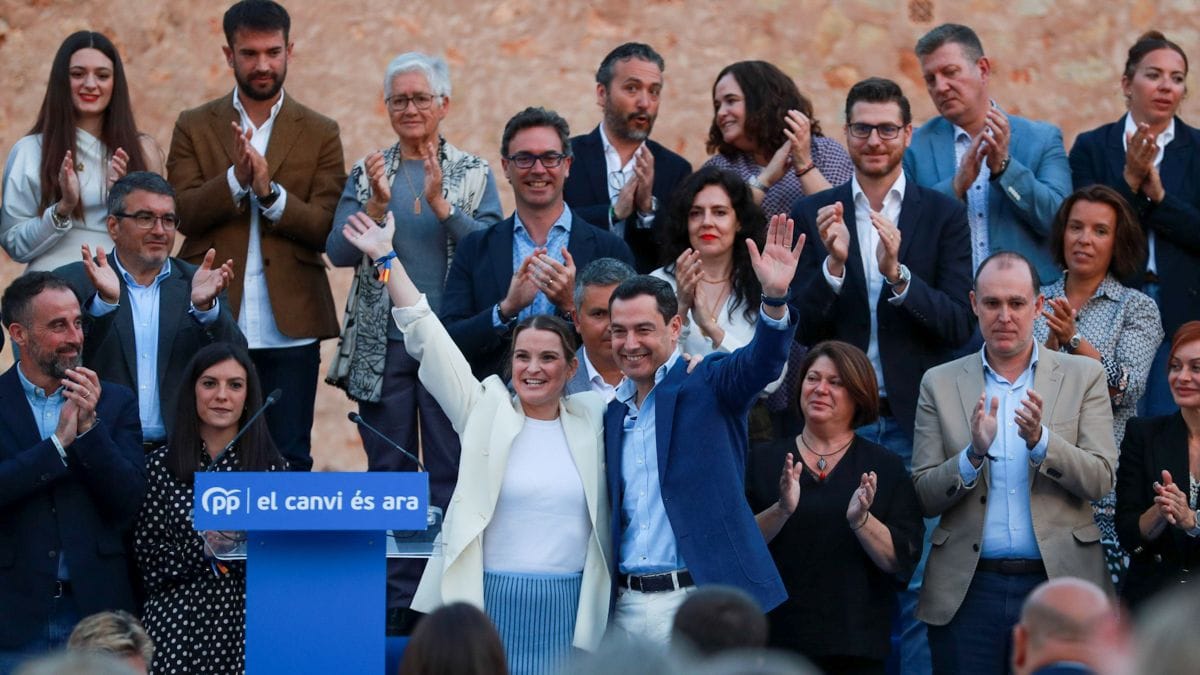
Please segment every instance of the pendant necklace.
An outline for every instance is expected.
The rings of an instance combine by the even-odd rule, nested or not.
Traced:
[[[818,453],[808,444],[804,437],[803,432],[799,436],[800,441],[807,450],[813,455],[818,457],[817,468],[819,472],[818,477],[820,481],[824,481],[828,475],[825,470],[828,465],[825,458],[837,455],[847,450],[849,446],[853,443],[854,438],[853,434],[849,441],[839,449],[824,454]]]
[[[414,189],[410,178],[404,163],[403,155],[401,153],[400,162],[400,169],[404,176],[406,183],[410,189],[410,192],[414,195],[413,206],[413,214],[418,216],[421,212],[420,194]]]
[[[719,286],[718,293],[710,307],[702,307],[702,309],[707,315],[712,323],[718,324],[719,308],[724,304],[725,294],[722,287],[728,282],[728,278],[714,281],[701,276],[700,282],[715,286]]]

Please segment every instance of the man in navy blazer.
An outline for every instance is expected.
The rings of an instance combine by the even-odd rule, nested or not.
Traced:
[[[915,49],[930,96],[940,115],[924,124],[915,132],[903,166],[910,179],[967,203],[972,239],[972,271],[990,254],[1000,250],[1017,251],[1033,262],[1045,284],[1060,278],[1062,272],[1052,260],[1048,238],[1053,217],[1071,189],[1070,171],[1060,130],[1054,125],[1007,114],[988,95],[991,65],[974,30],[958,24],[942,24],[920,38]]]
[[[147,487],[136,401],[129,389],[99,380],[93,371],[79,366],[83,337],[80,307],[67,283],[46,272],[31,272],[12,282],[2,299],[3,322],[21,353],[18,362],[0,377],[0,672],[9,672],[23,658],[59,647],[80,617],[104,610],[136,611],[123,535],[138,513]]]
[[[671,194],[693,168],[684,158],[649,139],[658,111],[663,81],[664,59],[647,44],[631,42],[619,46],[606,55],[596,73],[597,104],[603,109],[603,120],[590,134],[573,137],[570,141],[575,158],[574,167],[564,186],[564,200],[583,219],[622,238],[633,251],[637,272],[645,274],[660,266],[659,239]]]
[[[678,344],[682,324],[674,291],[665,281],[644,274],[618,285],[609,304],[613,352],[626,379],[621,383],[604,419],[609,491],[613,514],[615,604],[613,623],[628,633],[666,644],[676,609],[696,584],[723,584],[737,587],[752,595],[765,612],[783,602],[787,593],[745,498],[744,477],[748,445],[747,415],[762,388],[778,377],[786,362],[797,321],[785,302],[804,238],[792,247],[792,222],[776,215],[772,220],[762,255],[750,241],[752,263],[764,293],[753,341],[733,353],[708,355],[689,375]]]
[[[802,319],[797,339],[809,346],[830,338],[850,342],[866,352],[874,367],[882,398],[879,442],[900,455],[910,466],[913,425],[921,377],[926,369],[952,359],[955,349],[969,338],[974,324],[968,300],[972,277],[968,230],[963,204],[906,179],[900,162],[912,133],[910,107],[899,86],[889,80],[873,78],[852,86],[846,102],[846,142],[856,173],[850,182],[799,200],[792,211],[798,232],[809,235],[790,296]]]
[[[187,363],[200,348],[216,341],[231,341],[246,347],[246,341],[226,303],[219,299],[232,274],[232,259],[213,269],[214,251],[210,250],[200,267],[170,256],[176,231],[165,219],[176,216],[175,191],[163,177],[150,172],[133,172],[121,178],[109,190],[108,230],[114,242],[113,256],[103,254],[58,268],[54,273],[71,284],[85,316],[84,364],[95,370],[103,380],[115,382],[133,390],[138,396],[144,443],[162,445],[173,427],[174,399]],[[137,219],[150,217],[151,227],[145,230]]]
[[[459,242],[448,274],[442,302],[442,321],[480,379],[502,372],[513,328],[519,320],[534,314],[555,314],[569,321],[574,307],[575,272],[596,258],[613,257],[632,265],[633,257],[627,245],[612,234],[590,226],[570,210],[562,199],[563,183],[572,166],[568,123],[556,113],[542,108],[527,108],[507,121],[501,146],[503,170],[514,191],[516,210],[512,216],[488,228],[471,233]]]

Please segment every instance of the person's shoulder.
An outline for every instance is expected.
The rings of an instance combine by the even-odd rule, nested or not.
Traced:
[[[911,179],[906,182],[906,190],[913,189],[922,201],[930,205],[938,213],[953,213],[961,210],[965,211],[965,206],[963,202],[935,189],[918,183]]]
[[[919,139],[927,139],[935,134],[946,131],[952,127],[950,122],[940,115],[936,115],[915,128],[913,132],[913,139],[914,143],[907,149],[911,152],[916,150],[916,146],[915,142]]]
[[[191,108],[186,109],[180,112],[178,118],[178,124],[188,124],[197,122],[213,114],[233,109],[231,94],[227,93],[217,98],[213,99]]]
[[[681,155],[671,150],[665,146],[651,139],[647,139],[646,144],[649,148],[655,159],[656,164],[663,164],[669,166],[690,168],[691,164]]]
[[[1037,138],[1046,138],[1061,137],[1061,129],[1053,123],[1045,120],[1036,120],[1014,115],[1009,115],[1009,122],[1013,137],[1024,136],[1028,135]],[[1023,145],[1018,141],[1015,146],[1019,148]]]
[[[591,148],[592,146],[599,145],[599,126],[597,126],[587,133],[577,135],[570,138],[569,142],[573,150],[577,150],[581,148]]]
[[[510,216],[502,220],[482,229],[472,231],[458,241],[457,250],[469,250],[473,251],[482,246],[486,246],[488,242],[494,238],[504,228],[512,229],[513,225],[513,217]]]
[[[101,394],[99,405],[120,406],[132,401],[136,401],[135,395],[130,388],[118,383],[105,380],[101,380]]]
[[[42,138],[41,134],[31,134],[19,138],[14,144],[10,153],[10,157],[24,156],[28,153],[36,157],[40,158],[42,143]]]
[[[570,414],[587,419],[598,427],[602,425],[604,415],[609,405],[600,394],[589,390],[568,395],[563,400],[564,409]]]
[[[978,351],[972,351],[972,352],[956,359],[939,364],[926,370],[922,380],[934,381],[948,378],[953,376],[962,371],[967,370],[976,365],[981,369],[981,357]]]
[[[338,129],[338,123],[333,119],[305,105],[289,95],[285,97],[281,112],[288,111],[308,125],[337,133]]]

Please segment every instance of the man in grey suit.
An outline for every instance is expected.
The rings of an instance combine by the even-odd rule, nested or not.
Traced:
[[[925,187],[931,187],[966,203],[972,238],[973,263],[976,268],[989,254],[1002,250],[1015,250],[1034,262],[1044,282],[1056,280],[1061,273],[1052,260],[1047,239],[1052,219],[1072,186],[1069,165],[1060,130],[1053,125],[1008,114],[990,97],[988,86],[993,67],[973,29],[959,24],[943,24],[931,30],[918,41],[915,49],[930,98],[941,115],[925,123],[914,134],[903,165],[910,178]]]
[[[1047,577],[1075,576],[1109,588],[1099,533],[1090,503],[1112,490],[1117,457],[1105,371],[1098,361],[1042,348],[1033,340],[1033,324],[1043,305],[1036,268],[1024,257],[1013,252],[997,252],[979,266],[970,298],[985,342],[981,350],[929,370],[922,380],[916,416],[913,477],[924,514],[942,518],[935,531],[916,617],[927,623],[934,673],[1005,673],[1008,668],[1012,628],[1024,598]]]
[[[100,378],[127,386],[137,395],[144,444],[148,450],[167,441],[174,417],[173,402],[185,365],[196,351],[213,341],[233,341],[245,346],[246,342],[227,306],[218,299],[232,276],[232,259],[214,268],[215,251],[210,249],[199,267],[170,256],[179,222],[173,188],[162,176],[148,172],[135,172],[122,177],[109,189],[107,227],[115,245],[111,257],[101,248],[94,252],[84,246],[81,261],[58,268],[54,273],[68,282],[78,298],[85,319],[84,364],[98,372]]]
[[[574,294],[574,323],[583,343],[575,354],[579,364],[575,374],[567,384],[566,393],[571,394],[587,391],[595,391],[611,401],[615,395],[615,388],[623,376],[613,357],[609,327],[609,303],[613,290],[622,282],[636,275],[635,270],[628,264],[618,259],[605,257],[597,259],[586,265],[576,278]]]

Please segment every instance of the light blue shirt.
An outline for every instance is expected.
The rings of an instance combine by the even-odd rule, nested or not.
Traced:
[[[620,572],[627,574],[649,574],[683,569],[685,564],[677,549],[675,534],[668,518],[662,498],[656,438],[656,388],[681,356],[677,349],[655,372],[654,386],[639,406],[637,402],[637,386],[627,377],[617,387],[616,396],[627,408],[623,423],[622,458],[621,474],[623,483],[622,528],[619,557]]]
[[[972,260],[972,271],[977,270],[982,261],[990,254],[987,216],[988,210],[988,198],[990,179],[990,169],[986,161],[982,161],[975,181],[968,187],[966,196],[969,228],[971,236]],[[968,150],[972,141],[970,134],[957,125],[953,125],[955,157],[956,166],[961,166],[963,158]]]
[[[544,247],[548,250],[545,255],[562,264],[566,264],[562,251],[568,244],[572,222],[571,210],[564,204],[562,213],[549,229]],[[517,212],[514,212],[512,264],[513,274],[517,272],[521,264],[539,246],[533,240]],[[556,314],[556,307],[540,289],[536,294],[531,304],[519,312],[516,320],[539,314]],[[498,305],[493,308],[493,327],[500,328],[505,327],[499,318]]]
[[[984,459],[989,463],[988,490],[990,497],[987,501],[981,553],[982,558],[995,559],[1012,558],[1041,559],[1033,527],[1030,494],[1031,473],[1045,460],[1050,432],[1043,423],[1040,441],[1030,450],[1025,441],[1018,433],[1015,416],[1033,383],[1039,352],[1035,341],[1029,365],[1013,382],[1009,382],[993,370],[987,362],[985,348],[980,350],[987,399],[999,398],[997,434],[987,452],[994,460]],[[971,465],[967,454],[972,449],[968,446],[959,456],[960,475],[965,484],[972,487],[980,471]]]
[[[677,362],[681,353],[678,347],[661,367],[655,371],[654,386],[638,406],[636,384],[627,377],[616,387],[616,399],[625,404],[627,409],[623,422],[621,469],[623,492],[621,507],[622,532],[618,556],[620,573],[642,575],[685,569],[686,564],[677,548],[675,534],[669,520],[662,497],[656,434],[656,388]],[[788,326],[788,309],[782,319],[773,319],[759,309],[759,319],[771,328],[782,330]]]
[[[16,367],[18,377],[28,403],[30,407],[41,439],[51,439],[65,466],[67,462],[65,451],[58,438],[53,435],[57,427],[59,416],[65,402],[62,386],[49,394],[28,380],[19,367]],[[64,580],[70,579],[66,565],[64,552],[60,552],[58,566],[58,578]]]
[[[171,259],[166,260],[160,271],[149,285],[142,286],[122,265],[115,254],[110,258],[125,282],[133,325],[136,360],[137,398],[144,441],[161,441],[167,439],[159,392],[158,359],[161,283],[171,275]],[[87,311],[90,316],[99,317],[116,310],[118,306],[103,301],[97,292],[88,304]],[[192,307],[192,315],[203,325],[209,325],[217,319],[219,309],[215,300],[213,307],[206,311],[199,311]]]

